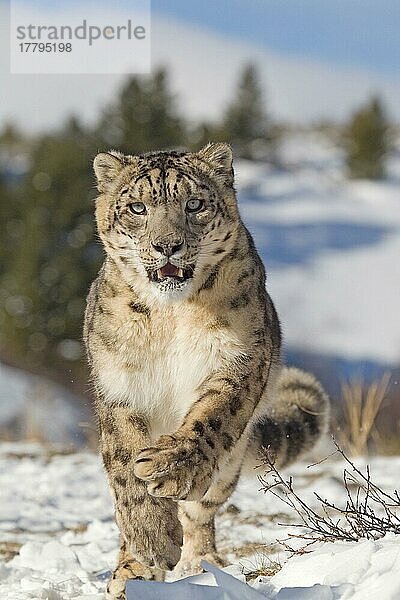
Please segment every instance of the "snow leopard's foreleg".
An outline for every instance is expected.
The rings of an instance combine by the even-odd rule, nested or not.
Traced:
[[[99,422],[101,451],[104,464],[114,498],[116,521],[121,532],[121,546],[118,563],[107,588],[110,598],[124,598],[125,583],[127,579],[137,578],[146,579],[162,579],[162,570],[171,570],[179,560],[182,541],[182,528],[178,518],[178,508],[176,503],[165,498],[156,498],[149,495],[145,483],[135,476],[133,470],[134,461],[140,449],[149,445],[148,426],[146,420],[127,407],[115,405],[109,402],[103,405],[99,401],[97,410]]]

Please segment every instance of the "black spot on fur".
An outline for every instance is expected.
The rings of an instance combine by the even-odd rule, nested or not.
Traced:
[[[254,340],[254,344],[257,345],[261,345],[265,346],[266,342],[266,333],[265,329],[258,329],[253,332]]]
[[[175,459],[177,462],[184,461],[188,456],[188,450],[184,448],[177,452]]]
[[[209,427],[214,431],[217,432],[220,430],[222,423],[221,419],[219,417],[209,418],[208,423]]]
[[[230,450],[234,442],[234,441],[231,435],[227,433],[223,433],[222,436],[222,441],[223,447],[226,451]]]
[[[238,284],[239,284],[247,278],[252,274],[251,270],[250,269],[242,272],[238,278],[237,283]]]
[[[126,487],[127,485],[127,479],[121,476],[116,476],[115,479],[115,483],[116,483],[122,487]]]
[[[110,452],[106,451],[102,454],[103,463],[106,470],[109,471],[109,470],[111,466],[111,456]]]
[[[246,292],[244,292],[232,300],[230,302],[230,306],[232,309],[236,309],[243,308],[247,306],[250,300],[250,295]]]
[[[221,502],[220,501],[212,500],[201,500],[200,502],[202,507],[206,509],[210,509],[217,508],[221,505]]]
[[[130,461],[132,456],[130,451],[124,448],[120,447],[115,450],[114,455],[114,460],[121,462],[122,464],[126,466]]]
[[[106,349],[113,351],[114,351],[115,347],[115,344],[112,339],[111,339],[100,329],[95,327],[94,331]]]
[[[150,316],[150,309],[144,305],[138,302],[132,301],[129,305],[133,312],[143,314],[147,316]]]
[[[281,425],[273,420],[267,417],[266,417],[256,425],[257,429],[260,439],[260,446],[265,449],[270,449],[273,455],[278,454],[281,448],[283,434]]]
[[[239,409],[241,408],[242,404],[241,399],[238,396],[232,397],[229,402],[229,407],[230,413],[232,416],[236,415]]]
[[[147,436],[148,434],[148,427],[146,422],[144,419],[137,415],[130,414],[128,418],[128,421],[130,424],[132,426],[139,432],[143,435]]]
[[[211,289],[213,286],[216,280],[219,271],[219,267],[217,264],[211,271],[203,285],[200,287],[200,291],[203,290]]]
[[[210,437],[206,437],[205,440],[209,447],[213,449],[215,448],[215,445],[213,441]]]
[[[118,295],[118,291],[114,285],[108,281],[107,283],[106,290],[109,293],[107,294],[111,297],[114,297]]]
[[[193,427],[193,431],[200,435],[202,435],[204,432],[204,428],[205,430],[203,423],[197,420],[197,422],[196,420]]]
[[[198,455],[202,461],[207,462],[209,461],[209,457],[199,448],[197,450]]]
[[[300,453],[304,445],[306,436],[306,432],[304,428],[301,423],[295,420],[292,420],[285,423],[286,447],[286,462],[289,463]]]

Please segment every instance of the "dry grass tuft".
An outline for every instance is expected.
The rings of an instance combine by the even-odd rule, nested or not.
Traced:
[[[247,580],[245,581],[250,581],[262,576],[267,577],[271,577],[281,570],[282,564],[275,558],[270,558],[267,554],[263,552],[262,548],[259,548],[252,560],[248,560],[246,565],[241,565],[242,572]]]
[[[350,383],[343,382],[342,386],[343,406],[343,413],[336,425],[336,433],[342,446],[353,456],[358,456],[367,454],[371,442],[379,442],[379,434],[376,427],[376,420],[387,394],[391,377],[390,373],[385,373],[380,380],[376,380],[366,387],[362,379],[357,379]]]

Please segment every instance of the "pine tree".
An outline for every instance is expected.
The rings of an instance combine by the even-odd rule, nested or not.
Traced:
[[[4,358],[3,348],[8,350],[8,341],[5,329],[6,321],[8,324],[10,312],[20,311],[21,305],[20,299],[16,297],[13,303],[13,296],[15,292],[15,282],[11,265],[14,260],[20,242],[24,235],[24,220],[22,206],[22,196],[19,184],[20,180],[13,172],[13,167],[17,156],[23,154],[22,137],[14,125],[7,123],[0,132],[0,240],[0,349]]]
[[[353,115],[345,130],[346,163],[350,177],[357,178],[379,179],[385,177],[385,160],[389,150],[388,131],[388,123],[384,108],[379,98],[375,97]]]
[[[76,377],[83,368],[80,355],[81,332],[85,298],[91,281],[95,275],[101,260],[101,251],[95,240],[95,230],[93,216],[94,185],[89,158],[94,155],[97,145],[76,121],[71,120],[65,128],[56,135],[40,137],[33,146],[30,168],[24,179],[17,203],[18,217],[23,233],[7,262],[6,271],[1,278],[1,286],[5,296],[0,306],[0,319],[2,335],[0,346],[1,354],[10,362],[34,371],[48,373],[68,382],[70,368]]]
[[[237,90],[234,95],[234,99],[227,109],[223,119],[223,130],[226,141],[232,143],[238,155],[247,158],[255,158],[267,155],[272,139],[272,130],[266,110],[261,86],[255,65],[249,64],[243,70],[240,76]]]
[[[122,89],[115,105],[108,108],[102,118],[99,129],[99,136],[103,138],[105,147],[111,146],[127,153],[140,153],[157,149],[177,147],[185,144],[186,139],[185,124],[182,118],[178,114],[174,97],[169,90],[167,72],[160,68],[152,75],[147,77],[137,76],[130,77]]]
[[[5,266],[11,253],[10,248],[11,236],[9,235],[11,231],[15,212],[15,206],[6,186],[4,174],[0,171],[0,236],[1,240],[0,247],[0,276],[5,270]]]

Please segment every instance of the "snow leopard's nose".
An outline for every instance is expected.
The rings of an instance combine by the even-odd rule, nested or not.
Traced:
[[[151,242],[154,249],[158,252],[165,255],[165,256],[169,257],[181,250],[183,246],[183,240],[175,238],[176,239],[166,238],[162,239],[158,238],[155,242]]]

